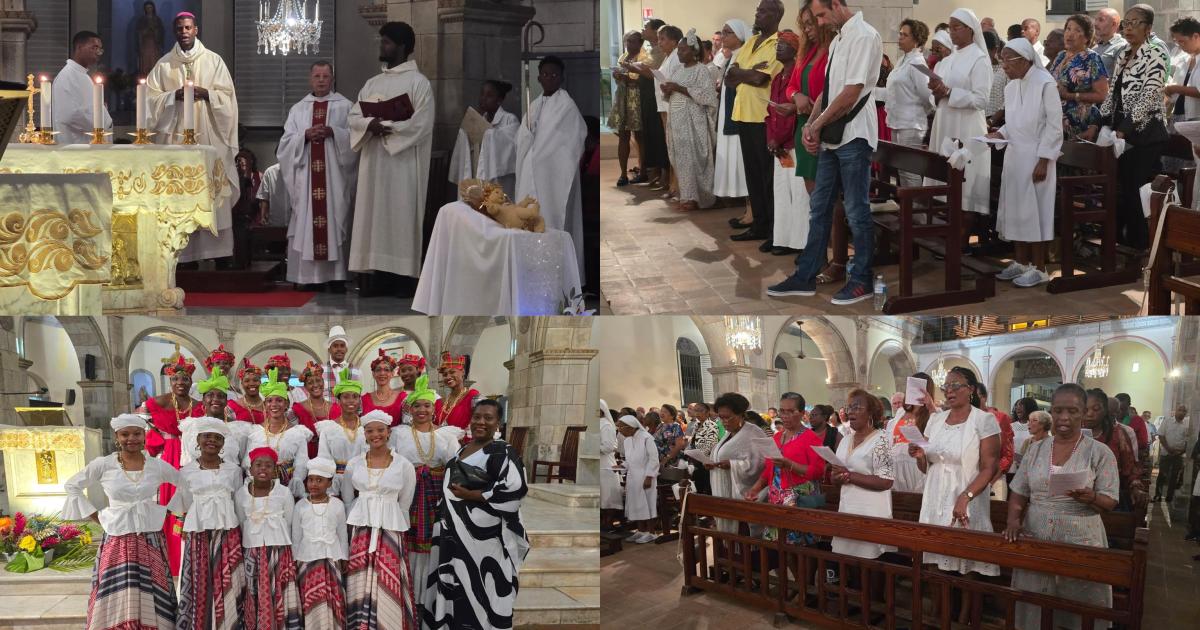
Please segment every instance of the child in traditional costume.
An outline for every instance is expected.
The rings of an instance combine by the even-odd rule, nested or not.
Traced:
[[[246,440],[247,451],[262,447],[268,447],[275,451],[278,457],[276,479],[283,485],[289,488],[294,498],[299,499],[305,496],[306,465],[309,460],[308,445],[313,437],[312,431],[300,424],[291,427],[286,413],[289,405],[287,384],[279,380],[279,368],[272,368],[269,372],[269,381],[259,386],[266,414],[263,424],[251,425]],[[251,462],[247,456],[241,464],[248,470]]]
[[[308,462],[308,474],[305,483],[309,495],[297,503],[292,522],[292,534],[294,557],[298,564],[298,583],[303,609],[304,627],[308,630],[340,630],[346,627],[343,575],[348,555],[348,545],[345,507],[340,498],[329,496],[328,491],[335,475],[334,461],[323,458],[316,458]]]
[[[238,490],[236,504],[242,527],[247,586],[243,600],[245,630],[301,629],[302,625],[301,601],[296,583],[296,566],[293,558],[290,531],[295,502],[289,489],[274,479],[278,456],[271,448],[261,447],[249,452],[251,481]]]

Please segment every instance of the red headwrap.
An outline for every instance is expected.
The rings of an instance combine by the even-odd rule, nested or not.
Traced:
[[[174,376],[176,373],[185,372],[190,376],[195,372],[195,364],[190,360],[186,360],[181,353],[176,363],[172,365],[167,366],[164,371],[168,377]]]
[[[420,355],[406,354],[398,362],[399,365],[413,365],[420,371],[424,370],[426,366],[426,361],[424,357]]]
[[[380,363],[385,363],[389,366],[390,370],[394,372],[398,363],[395,358],[386,354],[382,347],[378,351],[379,356],[371,362],[371,369],[373,372]]]
[[[275,450],[269,447],[259,447],[254,449],[249,452],[248,457],[249,461],[251,462],[260,457],[266,457],[272,460],[273,463],[278,464],[278,455]]]
[[[323,365],[308,360],[305,367],[300,374],[300,380],[302,383],[308,380],[309,377],[315,375],[319,376],[323,374]]]
[[[800,40],[798,34],[790,30],[782,30],[777,33],[778,40],[783,41],[790,45],[794,51],[799,52],[800,50]]]
[[[265,369],[269,369],[282,366],[291,369],[290,357],[285,353],[281,355],[275,355],[269,358],[265,365]]]
[[[440,369],[452,369],[465,371],[466,361],[466,355],[454,356],[448,352],[444,352],[441,358]]]
[[[218,348],[210,353],[209,357],[204,360],[204,364],[207,370],[211,371],[213,365],[222,362],[228,362],[232,364],[235,360],[234,355],[225,350],[223,344],[220,344]]]
[[[250,374],[260,378],[263,373],[263,369],[252,364],[248,358],[243,358],[243,367],[238,370],[238,381],[242,380],[246,375]]]

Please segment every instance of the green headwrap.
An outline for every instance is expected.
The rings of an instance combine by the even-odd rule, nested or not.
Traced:
[[[416,381],[414,385],[414,390],[405,397],[405,403],[410,404],[421,401],[425,401],[434,402],[436,398],[436,393],[428,387],[429,380],[427,374],[421,374]]]
[[[214,365],[209,378],[198,383],[198,392],[203,395],[215,389],[226,393],[230,388],[229,382],[226,376],[222,374],[220,366]]]
[[[333,393],[334,397],[338,397],[341,393],[348,392],[352,392],[361,394],[363,387],[361,383],[357,381],[351,380],[351,373],[349,368],[344,368],[339,374],[339,381],[334,388]]]
[[[264,400],[269,397],[275,396],[288,399],[288,389],[287,384],[278,382],[278,368],[273,368],[268,371],[268,382],[260,386],[260,394]]]

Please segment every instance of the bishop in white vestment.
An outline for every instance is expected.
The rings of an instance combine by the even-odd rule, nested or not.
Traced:
[[[192,234],[188,245],[180,256],[180,262],[233,256],[233,244],[231,208],[238,197],[239,181],[234,159],[237,152],[238,107],[232,78],[222,58],[209,50],[197,39],[199,28],[192,14],[184,12],[175,17],[173,25],[177,43],[154,67],[147,78],[148,106],[148,125],[155,134],[153,140],[158,144],[182,144],[184,128],[183,89],[187,81],[193,81],[195,95],[193,119],[198,144],[211,146],[219,150],[227,180],[233,191],[215,211],[212,228],[215,232],[200,230]]]
[[[511,84],[495,80],[487,80],[482,87],[478,111],[491,125],[484,133],[478,149],[477,162],[472,154],[472,146],[466,129],[460,129],[449,166],[449,181],[456,184],[463,180],[472,178],[498,182],[509,197],[515,196],[516,138],[521,122],[517,116],[504,110],[500,105],[511,88]]]
[[[351,145],[361,158],[350,248],[349,269],[356,272],[381,271],[414,278],[419,277],[422,253],[423,223],[435,111],[434,97],[428,80],[418,69],[415,61],[409,59],[415,44],[415,34],[410,26],[402,22],[389,22],[380,29],[380,59],[388,65],[382,73],[367,80],[349,114]],[[408,120],[388,121],[363,116],[362,103],[387,101],[403,95],[408,96],[414,111]]]
[[[53,131],[57,132],[54,140],[58,145],[89,144],[94,127],[93,108],[93,83],[88,74],[88,69],[97,63],[103,51],[102,42],[98,34],[88,31],[81,31],[73,38],[73,52],[63,68],[55,77],[52,84],[52,102],[51,106]],[[102,112],[103,124],[102,129],[112,132],[112,119],[106,107]]]
[[[538,79],[544,94],[533,101],[518,132],[517,141],[517,181],[515,202],[530,196],[537,200],[547,228],[567,231],[573,239],[580,269],[584,269],[583,224],[579,173],[587,132],[586,125],[573,99],[562,89],[563,61],[550,55],[540,62]]]
[[[345,280],[348,274],[346,260],[351,205],[357,176],[358,155],[351,147],[348,118],[352,103],[340,94],[330,91],[333,82],[332,65],[319,61],[310,68],[311,92],[290,109],[277,153],[281,171],[293,210],[288,226],[287,281],[300,284],[314,284]]]

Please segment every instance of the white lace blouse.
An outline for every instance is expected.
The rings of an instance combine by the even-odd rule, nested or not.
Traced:
[[[353,491],[357,495],[348,512],[347,524],[403,532],[410,528],[409,511],[415,492],[416,479],[414,465],[401,455],[392,450],[392,463],[385,469],[369,469],[364,455],[355,456],[347,465],[344,477],[346,491]],[[371,550],[376,546],[377,532],[373,532]]]
[[[218,470],[202,470],[197,460],[183,466],[180,470],[180,483],[168,506],[169,511],[186,515],[183,526],[184,532],[196,532],[208,530],[227,530],[239,526],[239,520],[234,504],[233,496],[243,484],[242,468],[235,463],[223,462]]]
[[[98,513],[98,520],[108,536],[161,531],[168,509],[157,501],[159,486],[164,483],[179,484],[179,472],[169,464],[145,454],[145,464],[142,471],[130,472],[122,470],[116,452],[93,460],[64,484],[67,497],[62,512],[62,518],[75,520],[87,518],[98,510],[86,499],[85,490],[99,482],[110,504]]]
[[[314,505],[306,498],[299,501],[296,505],[292,520],[292,540],[294,559],[298,562],[309,562],[323,559],[340,560],[348,559],[348,542],[345,507],[342,501],[336,497],[330,496],[328,503]]]

